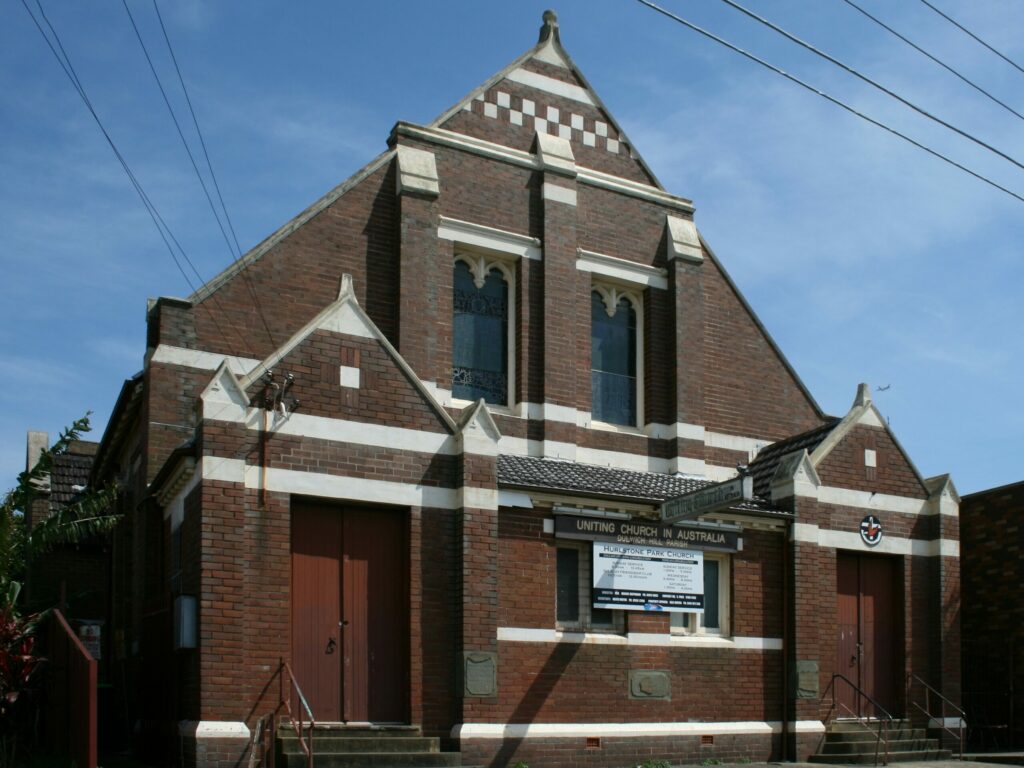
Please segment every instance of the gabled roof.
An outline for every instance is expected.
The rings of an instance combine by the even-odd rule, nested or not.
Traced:
[[[820,445],[840,421],[832,416],[827,423],[774,443],[762,449],[748,468],[754,479],[754,492],[756,496],[770,497],[771,482],[780,463],[784,457],[794,452],[805,450],[810,454]]]
[[[51,508],[59,507],[71,502],[88,486],[90,473],[99,444],[92,441],[75,440],[69,445],[67,451],[54,456],[50,476],[50,500]]]
[[[771,484],[780,463],[785,457],[806,449],[812,467],[817,468],[822,464],[836,446],[840,444],[855,427],[862,425],[884,429],[921,485],[922,489],[932,493],[936,488],[940,489],[951,482],[947,476],[925,481],[890,429],[887,423],[873,403],[869,385],[860,383],[851,409],[841,420],[831,416],[828,423],[777,442],[763,449],[748,468],[754,477],[754,491],[756,495],[770,497]]]
[[[569,85],[565,87],[602,113],[622,144],[629,148],[629,156],[641,167],[653,186],[660,190],[666,190],[641,156],[606,106],[561,44],[557,16],[553,10],[546,10],[543,15],[543,22],[537,44],[484,82],[429,124],[433,128],[440,128],[461,111],[469,109],[473,101],[481,99],[489,89],[504,80],[511,80],[529,86],[545,76],[523,69],[523,65],[533,60],[564,69],[571,73],[581,86]]]
[[[502,455],[497,458],[498,486],[526,490],[558,492],[583,498],[597,498],[656,504],[660,504],[668,499],[715,484],[711,481],[652,472],[645,472],[533,457]],[[774,509],[761,499],[734,505],[733,510],[755,514],[789,516],[786,512]]]

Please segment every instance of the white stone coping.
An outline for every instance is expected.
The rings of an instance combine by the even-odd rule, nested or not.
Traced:
[[[438,228],[438,238],[448,240],[471,246],[475,246],[533,260],[542,260],[541,239],[530,236],[472,222],[441,216]]]
[[[193,737],[197,739],[243,739],[248,740],[251,732],[244,722],[220,721],[194,721],[184,720],[179,722],[179,735]]]
[[[591,272],[632,284],[668,290],[667,273],[665,269],[637,263],[628,260],[578,248],[576,266],[578,270]]]
[[[623,645],[627,646],[680,648],[687,647],[716,648],[738,650],[781,650],[783,646],[782,638],[745,637],[741,636],[725,637],[710,635],[693,635],[658,633],[613,633],[568,631],[549,628],[498,627],[497,631],[498,642],[557,643],[567,643],[591,645]]]
[[[735,721],[731,722],[667,722],[613,723],[537,723],[519,724],[489,723],[467,723],[457,724],[452,728],[451,737],[464,740],[482,739],[568,738],[599,737],[635,738],[714,735],[769,735],[782,732],[782,723],[778,721]],[[814,720],[789,722],[791,733],[825,733],[825,727],[822,722]]]

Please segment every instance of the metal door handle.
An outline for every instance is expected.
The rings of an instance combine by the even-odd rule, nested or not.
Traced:
[[[334,653],[337,643],[335,638],[332,637],[328,639],[326,648],[325,653],[329,655]]]
[[[349,622],[348,620],[341,620],[338,622],[338,626],[343,628],[347,626],[348,626]]]

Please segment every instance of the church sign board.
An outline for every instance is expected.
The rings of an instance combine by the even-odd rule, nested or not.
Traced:
[[[593,542],[593,604],[595,608],[675,612],[704,612],[703,555],[702,551],[602,542]]]
[[[735,552],[741,549],[742,543],[738,529],[697,525],[673,525],[653,520],[630,519],[626,520],[570,515],[555,515],[555,535],[560,538],[673,548]]]
[[[662,521],[668,523],[680,520],[692,519],[701,515],[728,508],[736,504],[753,499],[753,478],[747,474],[729,480],[704,487],[665,501],[661,506]]]

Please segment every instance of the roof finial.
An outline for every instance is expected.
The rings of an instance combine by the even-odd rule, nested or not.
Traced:
[[[872,404],[872,399],[870,387],[867,383],[859,383],[858,388],[853,407],[860,407]]]
[[[539,43],[545,42],[553,37],[555,42],[560,43],[559,30],[557,15],[554,10],[548,9],[542,14],[543,25],[540,30]]]

